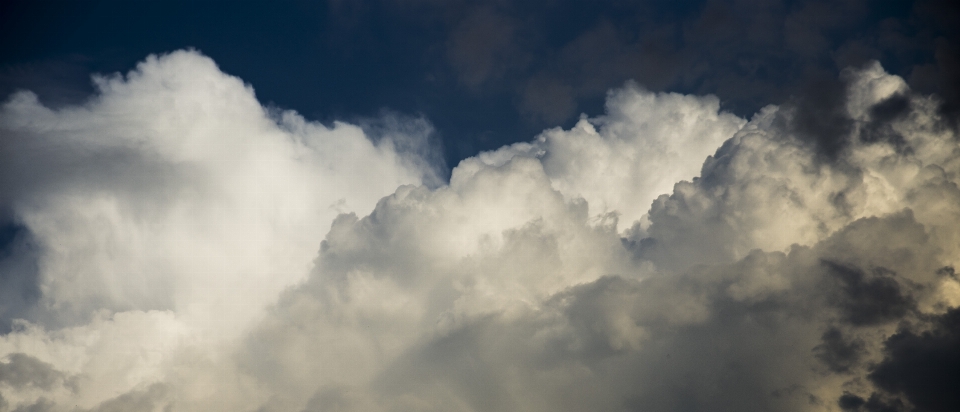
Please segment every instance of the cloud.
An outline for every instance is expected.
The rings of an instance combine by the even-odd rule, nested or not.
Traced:
[[[320,242],[337,213],[352,211],[368,213],[378,199],[402,184],[436,183],[438,171],[419,157],[431,128],[423,122],[394,117],[382,127],[375,143],[358,126],[342,123],[327,126],[306,120],[293,112],[261,107],[248,84],[221,72],[212,60],[191,50],[149,57],[128,74],[95,77],[98,92],[82,105],[51,109],[41,105],[30,91],[11,95],[0,113],[3,147],[0,191],[13,233],[3,265],[4,295],[24,294],[22,299],[4,300],[2,320],[14,332],[3,338],[4,353],[21,351],[65,370],[94,379],[83,384],[77,396],[89,405],[101,393],[114,393],[149,380],[182,339],[229,341],[242,333],[283,289],[301,280],[309,270]]]
[[[407,187],[382,200],[369,217],[341,216],[327,235],[310,281],[284,295],[269,320],[250,336],[244,358],[277,396],[265,403],[267,410],[285,410],[304,404],[356,410],[771,410],[827,410],[862,401],[862,405],[909,405],[891,389],[870,400],[873,366],[882,361],[886,338],[902,327],[956,305],[955,281],[942,268],[956,265],[955,230],[960,212],[956,206],[956,142],[950,132],[938,126],[936,100],[910,94],[902,80],[872,65],[850,72],[838,112],[847,118],[846,146],[832,162],[822,162],[819,148],[783,119],[792,108],[768,107],[747,124],[701,107],[711,99],[649,93],[630,86],[611,95],[604,120],[584,120],[570,131],[548,130],[536,140],[479,155],[455,167],[449,186],[434,190]],[[623,232],[605,212],[631,205],[592,209],[606,195],[645,188],[614,173],[598,173],[629,149],[637,150],[637,162],[645,161],[643,147],[659,140],[653,123],[671,132],[664,140],[681,139],[684,113],[712,120],[710,130],[727,128],[730,138],[705,162],[698,178],[676,183],[672,194],[658,197],[647,215]],[[861,133],[892,98],[909,98],[908,113],[889,117],[887,126],[904,140],[866,139]],[[632,122],[617,123],[617,112],[636,103],[644,110],[624,111]],[[652,166],[668,174],[682,170],[675,161]],[[632,131],[638,140],[616,140],[617,126]],[[583,146],[565,153],[564,138]],[[570,184],[583,175],[591,184]]]
[[[50,389],[59,381],[63,380],[63,375],[59,373],[49,364],[27,355],[20,353],[13,353],[8,356],[9,361],[0,365],[0,382],[11,386],[18,389],[27,386],[33,386],[43,389]]]
[[[421,143],[430,128],[421,120],[386,118],[365,129],[340,123],[331,128],[260,106],[248,87],[193,51],[150,58],[127,76],[101,79],[99,94],[84,106],[50,110],[25,93],[12,97],[0,116],[5,144],[37,162],[11,159],[4,180],[4,200],[30,237],[41,295],[0,340],[0,351],[16,374],[0,383],[6,409],[101,410],[419,411],[740,410],[948,410],[953,398],[929,380],[948,382],[960,285],[953,269],[960,263],[960,149],[953,129],[943,126],[939,99],[912,92],[905,81],[873,63],[846,72],[824,107],[816,93],[762,109],[748,121],[721,110],[718,98],[650,92],[631,82],[608,93],[606,114],[462,161],[441,184]],[[817,140],[826,132],[833,136],[836,148]]]
[[[719,100],[713,96],[697,97],[671,93],[653,93],[629,81],[623,88],[613,90],[608,94],[606,115],[592,119],[583,118],[570,131],[557,128],[546,130],[534,142],[517,144],[478,155],[481,162],[498,165],[519,154],[539,157],[553,187],[569,199],[582,198],[588,203],[591,216],[614,211],[628,225],[640,219],[647,212],[650,202],[663,193],[669,192],[677,181],[692,179],[698,173],[704,159],[745,124],[745,120],[720,110]],[[464,163],[462,170],[473,163],[469,160]]]
[[[933,317],[931,329],[918,332],[907,329],[899,331],[884,342],[885,359],[876,365],[868,376],[874,382],[884,391],[895,394],[902,394],[920,410],[939,411],[953,410],[960,406],[960,398],[949,388],[956,387],[958,377],[955,372],[960,365],[957,350],[960,345],[960,338],[957,334],[960,310],[954,308],[943,314]]]

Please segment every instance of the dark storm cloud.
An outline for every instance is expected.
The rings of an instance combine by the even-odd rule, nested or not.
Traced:
[[[850,136],[854,122],[846,111],[846,102],[845,84],[838,79],[821,79],[806,84],[803,92],[786,103],[784,112],[786,127],[788,131],[793,131],[797,137],[813,146],[819,155],[830,161],[835,161],[849,144]]]
[[[839,373],[848,372],[852,367],[856,366],[864,355],[864,342],[858,339],[854,339],[844,336],[842,330],[835,327],[831,327],[821,337],[822,343],[813,348],[817,357],[829,367],[831,371]]]
[[[905,405],[902,400],[895,398],[886,398],[876,393],[873,394],[867,399],[848,393],[846,393],[839,398],[837,404],[843,411],[860,412],[903,412],[907,410]]]
[[[822,161],[834,162],[843,159],[843,152],[855,141],[867,143],[882,143],[890,145],[900,152],[905,152],[912,149],[901,134],[892,126],[895,122],[909,115],[912,110],[910,96],[906,94],[895,94],[869,107],[867,119],[855,120],[848,111],[849,102],[845,90],[850,86],[842,75],[840,79],[821,79],[805,83],[805,89],[782,105],[782,116],[777,120],[784,130],[784,135],[796,138],[812,146]]]
[[[873,143],[880,142],[885,142],[894,146],[898,151],[902,152],[909,149],[903,136],[893,129],[892,123],[910,113],[910,101],[907,96],[899,95],[889,97],[885,100],[874,105],[870,110],[870,121],[862,128],[860,138],[865,142]]]
[[[830,276],[839,281],[836,289],[842,291],[835,299],[835,303],[841,310],[846,321],[856,326],[870,325],[898,320],[902,318],[916,306],[914,300],[902,290],[900,283],[895,278],[895,273],[879,268],[874,269],[872,275],[868,275],[862,270],[825,260],[821,261]]]
[[[884,344],[885,359],[874,367],[868,378],[885,391],[892,394],[904,396],[919,411],[942,412],[960,410],[960,394],[956,390],[960,385],[960,309],[955,308],[942,315],[936,316],[932,319],[930,329],[921,331],[903,330],[890,337]]]

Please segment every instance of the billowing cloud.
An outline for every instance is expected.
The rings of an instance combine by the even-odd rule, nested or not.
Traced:
[[[195,53],[180,52],[148,60],[127,76],[99,80],[100,93],[85,105],[51,111],[25,93],[12,97],[0,116],[8,156],[4,194],[18,226],[25,260],[35,262],[36,276],[4,275],[15,285],[36,283],[39,296],[8,315],[13,329],[0,339],[2,407],[45,410],[104,410],[419,411],[741,410],[952,410],[957,340],[954,331],[960,288],[954,269],[960,262],[960,146],[935,97],[918,95],[875,63],[844,73],[839,91],[822,108],[802,99],[762,109],[748,121],[721,111],[717,98],[651,93],[632,83],[608,93],[606,114],[462,161],[442,185],[416,145],[429,130],[421,120],[384,121],[380,139],[370,139],[357,127],[337,123],[331,128],[259,106],[250,89]]]
[[[50,110],[28,91],[11,96],[0,113],[3,144],[0,192],[13,234],[5,247],[13,252],[4,259],[3,294],[21,298],[6,300],[0,317],[9,333],[0,345],[4,354],[24,352],[50,363],[69,375],[82,374],[75,398],[84,407],[152,378],[171,352],[189,341],[228,341],[238,336],[283,289],[303,279],[333,218],[343,212],[369,213],[377,200],[400,185],[436,182],[436,173],[417,158],[416,141],[425,144],[430,125],[418,120],[393,119],[394,133],[383,132],[375,144],[358,126],[336,122],[330,127],[305,120],[295,113],[261,107],[249,86],[219,71],[213,61],[194,52],[183,51],[148,59],[128,74],[95,78],[98,93],[83,105]]]
[[[603,213],[615,213],[628,225],[642,218],[649,208],[650,202],[661,194],[669,192],[677,181],[693,179],[705,159],[747,122],[719,109],[719,101],[715,96],[698,97],[669,93],[651,93],[631,82],[607,95],[607,115],[592,119],[583,119],[571,130],[553,129],[545,131],[534,142],[511,145],[492,152],[482,153],[476,157],[485,164],[497,166],[519,154],[538,157],[554,188],[569,199],[581,198],[589,204],[591,217]],[[459,170],[469,170],[474,161],[466,160]]]

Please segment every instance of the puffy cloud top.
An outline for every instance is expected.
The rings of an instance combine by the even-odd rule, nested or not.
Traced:
[[[810,138],[803,104],[767,107],[747,121],[719,110],[717,98],[651,93],[631,83],[608,94],[606,115],[582,119],[572,130],[548,129],[533,140],[463,160],[445,184],[435,184],[437,173],[421,155],[430,126],[419,120],[389,120],[387,137],[372,139],[359,127],[337,122],[329,127],[259,105],[251,89],[194,51],[149,58],[127,76],[99,78],[99,93],[82,106],[50,110],[29,93],[14,94],[0,112],[3,145],[3,201],[18,228],[2,264],[5,284],[36,290],[36,297],[2,308],[11,330],[0,338],[0,409],[73,410],[449,411],[712,410],[953,410],[957,338],[950,332],[960,303],[960,187],[960,143],[939,112],[936,98],[915,94],[876,64],[846,72],[839,116],[844,143],[824,158],[820,141]]]

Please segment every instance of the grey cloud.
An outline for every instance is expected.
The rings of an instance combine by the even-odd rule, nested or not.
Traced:
[[[853,121],[846,112],[846,84],[834,79],[822,79],[807,84],[802,95],[785,105],[783,121],[788,135],[793,132],[804,141],[812,144],[818,153],[830,161],[835,161],[849,144],[849,136],[853,128]]]
[[[15,409],[11,412],[48,412],[55,411],[57,408],[56,403],[48,399],[42,397],[34,403],[20,405]]]
[[[65,376],[54,368],[51,364],[41,361],[31,356],[21,353],[14,353],[7,356],[6,362],[0,362],[0,383],[6,384],[16,389],[21,389],[25,387],[32,386],[41,389],[50,390],[56,385],[64,382]]]
[[[863,356],[864,346],[864,341],[854,338],[845,337],[841,329],[833,327],[823,333],[821,338],[822,343],[813,348],[818,359],[825,363],[833,372],[841,373],[850,371],[852,367],[856,366],[860,361]]]
[[[915,309],[915,303],[912,297],[902,289],[901,285],[895,278],[896,274],[882,268],[875,268],[869,276],[862,270],[845,266],[825,259],[823,264],[827,272],[838,281],[839,287],[834,288],[842,291],[836,299],[835,303],[841,310],[846,321],[858,326],[874,324],[902,319],[906,314]]]
[[[866,142],[872,143],[881,142],[886,142],[892,145],[899,151],[904,151],[910,149],[902,135],[893,129],[891,123],[909,114],[911,110],[909,97],[900,95],[896,95],[890,97],[885,100],[874,105],[870,110],[870,121],[863,129],[861,133],[861,139]]]
[[[846,392],[838,401],[838,405],[842,410],[847,411],[876,412],[901,412],[907,410],[905,405],[902,400],[896,398],[892,399],[887,398],[875,393],[867,399]]]
[[[954,389],[960,382],[960,326],[960,309],[954,308],[941,315],[933,317],[930,329],[921,331],[916,331],[908,329],[899,331],[884,342],[885,359],[875,366],[868,376],[874,382],[887,393],[904,396],[919,411],[930,411],[934,412],[955,410],[960,407],[960,397]]]
[[[376,406],[367,402],[358,394],[356,389],[341,385],[326,385],[318,390],[308,401],[302,412],[347,412],[357,410],[361,410],[372,411],[376,410]]]
[[[882,143],[890,145],[902,153],[912,149],[906,139],[893,127],[894,123],[909,115],[913,110],[910,96],[903,94],[895,94],[877,102],[867,109],[868,113],[863,119],[855,119],[848,111],[847,89],[850,87],[849,80],[840,80],[822,80],[808,83],[803,92],[783,105],[778,122],[783,129],[783,135],[794,137],[812,146],[821,160],[835,162],[842,159],[845,151],[856,141],[868,143]]]
[[[15,223],[13,218],[5,217],[0,220],[10,222],[0,229],[0,259],[0,333],[7,333],[13,328],[13,319],[29,317],[30,310],[42,296],[42,292],[40,288],[39,269],[37,265],[37,246],[35,240],[31,238],[28,230],[21,225]]]
[[[150,412],[163,408],[160,410],[171,410],[171,405],[163,400],[164,397],[167,393],[167,388],[162,384],[154,384],[142,390],[138,390],[125,393],[102,403],[88,412]]]
[[[518,319],[499,315],[477,319],[404,355],[379,377],[374,386],[386,404],[412,399],[429,401],[459,399],[467,404],[465,410],[582,410],[590,406],[616,410],[690,411],[695,410],[818,410],[838,402],[848,406],[857,402],[833,393],[835,382],[866,376],[862,360],[877,354],[881,341],[845,338],[843,329],[825,325],[836,320],[821,286],[834,275],[822,270],[818,255],[829,254],[829,245],[844,242],[842,234],[812,249],[798,248],[786,255],[757,252],[735,264],[696,269],[675,276],[656,276],[639,281],[610,276],[554,295],[543,308]],[[760,288],[757,283],[781,276],[789,287]],[[881,403],[880,397],[861,403],[870,409]],[[891,227],[878,219],[860,224]],[[832,292],[844,294],[844,286],[834,283]],[[848,326],[867,327],[849,319]]]

